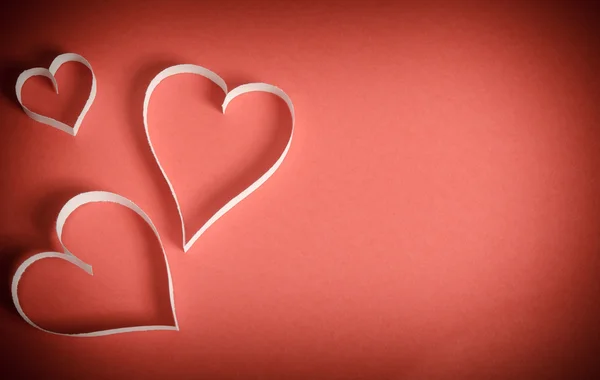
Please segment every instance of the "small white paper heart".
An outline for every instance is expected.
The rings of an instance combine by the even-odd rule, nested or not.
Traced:
[[[74,53],[66,53],[60,55],[55,58],[48,69],[44,68],[34,68],[26,70],[19,75],[16,84],[16,96],[19,103],[27,115],[34,120],[47,125],[54,127],[75,137],[79,129],[86,114],[89,110],[95,98],[97,90],[96,77],[90,64],[86,59],[79,55]],[[55,78],[55,74],[62,65],[68,62],[79,62],[86,66],[90,71],[92,75],[92,83],[89,96],[75,123],[72,127],[62,122],[46,116],[41,115],[30,110],[22,103],[22,88],[27,80],[35,76],[43,76],[49,78],[53,85],[54,90],[58,95],[58,85]]]
[[[12,281],[12,299],[18,313],[30,325],[42,331],[57,335],[76,337],[96,337],[124,333],[142,331],[172,330],[179,331],[175,309],[174,294],[171,274],[166,254],[158,232],[148,215],[138,206],[128,199],[113,193],[102,191],[92,191],[77,195],[68,201],[61,210],[57,218],[56,230],[59,241],[65,253],[53,252],[45,252],[34,255],[23,262],[17,269]],[[62,240],[63,228],[68,217],[78,208],[86,204],[97,202],[112,202],[126,207],[137,213],[151,228],[156,236],[161,247],[165,262],[167,274],[171,309],[174,322],[173,326],[163,325],[139,326],[118,328],[85,333],[68,334],[51,331],[43,328],[31,321],[21,307],[18,295],[18,285],[26,269],[36,262],[45,259],[54,258],[68,261],[93,276],[92,266],[79,259],[67,249]]]
[[[143,106],[143,117],[146,136],[153,155],[169,187],[178,211],[181,223],[184,250],[186,253],[198,239],[208,228],[228,211],[262,185],[280,166],[287,154],[291,145],[294,130],[295,114],[292,102],[288,95],[281,89],[272,85],[264,83],[252,83],[241,85],[228,92],[226,83],[219,75],[201,66],[190,64],[182,64],[169,67],[159,73],[151,82],[147,89]],[[266,172],[247,188],[229,201],[220,209],[194,234],[190,240],[186,241],[185,223],[180,205],[173,186],[159,160],[151,141],[149,132],[148,115],[149,102],[152,94],[160,82],[169,77],[178,74],[193,74],[202,76],[210,80],[221,88],[226,93],[222,106],[223,114],[230,102],[238,96],[250,92],[265,92],[274,94],[284,100],[289,109],[292,122],[290,136],[285,148],[275,163]]]

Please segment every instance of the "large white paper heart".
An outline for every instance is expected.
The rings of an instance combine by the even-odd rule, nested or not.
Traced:
[[[264,83],[252,83],[241,85],[228,92],[226,83],[220,76],[210,70],[200,66],[191,64],[182,64],[169,67],[154,77],[146,91],[143,107],[143,117],[146,136],[153,155],[169,187],[177,208],[181,223],[184,251],[187,252],[203,233],[214,223],[228,211],[262,185],[280,166],[288,152],[291,145],[294,130],[295,114],[292,102],[288,95],[278,87]],[[290,136],[285,148],[278,159],[266,172],[247,188],[230,200],[220,209],[194,234],[190,240],[186,241],[185,223],[180,205],[173,186],[159,160],[151,141],[148,120],[148,110],[151,96],[159,83],[169,77],[178,74],[193,74],[202,76],[210,80],[221,88],[226,94],[221,108],[224,114],[229,103],[238,96],[250,92],[265,92],[274,94],[284,100],[289,109],[292,122]]]
[[[96,337],[124,333],[142,331],[171,330],[179,331],[175,308],[173,287],[171,274],[166,254],[158,232],[152,221],[142,209],[131,201],[117,194],[101,191],[92,191],[77,195],[68,201],[61,210],[57,218],[56,229],[58,238],[64,250],[64,253],[54,252],[45,252],[34,255],[23,262],[17,269],[12,281],[12,300],[20,316],[30,325],[42,331],[57,335],[77,337]],[[54,258],[64,260],[93,275],[92,266],[84,262],[71,253],[62,241],[63,228],[68,217],[78,208],[86,204],[96,202],[112,202],[126,207],[137,213],[151,228],[156,236],[161,247],[165,262],[168,279],[168,284],[172,314],[175,324],[171,326],[165,325],[139,326],[118,328],[85,333],[68,334],[51,331],[43,328],[31,321],[21,307],[18,295],[18,285],[24,273],[28,267],[40,260]]]
[[[95,74],[90,64],[86,59],[79,55],[74,53],[66,53],[60,55],[55,58],[48,69],[44,68],[34,68],[26,70],[19,75],[16,84],[16,96],[19,103],[27,115],[34,120],[47,125],[54,127],[75,137],[79,129],[85,116],[89,110],[95,98],[97,89]],[[41,115],[30,110],[22,103],[22,88],[27,80],[35,76],[43,76],[49,78],[53,85],[54,90],[58,95],[58,85],[55,78],[55,74],[61,66],[68,62],[79,62],[86,66],[90,71],[92,75],[92,83],[89,96],[75,123],[72,127],[62,122],[46,116]]]

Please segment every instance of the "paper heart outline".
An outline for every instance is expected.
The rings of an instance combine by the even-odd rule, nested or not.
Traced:
[[[44,252],[33,255],[23,262],[17,269],[13,277],[11,289],[12,299],[18,313],[28,324],[41,331],[56,335],[74,337],[97,337],[131,332],[146,331],[178,331],[179,327],[175,309],[173,283],[166,253],[158,231],[149,217],[140,207],[128,199],[117,194],[104,191],[93,191],[79,194],[65,203],[58,215],[56,225],[56,233],[65,253],[53,252]],[[26,314],[20,304],[18,294],[18,286],[22,276],[29,266],[40,260],[52,258],[62,259],[71,263],[93,276],[92,266],[84,262],[71,253],[62,241],[63,228],[69,216],[77,209],[87,203],[109,202],[118,204],[130,209],[140,216],[150,226],[158,240],[164,257],[167,272],[170,302],[174,325],[156,325],[125,327],[82,333],[61,333],[45,329],[34,323]]]
[[[36,121],[53,127],[67,133],[72,136],[76,136],[79,129],[96,96],[97,88],[97,84],[95,75],[91,65],[83,56],[75,53],[66,53],[57,56],[52,62],[48,69],[39,67],[26,70],[21,73],[17,79],[15,88],[17,100],[27,116]],[[78,62],[86,66],[92,74],[92,83],[88,99],[72,127],[67,124],[60,121],[34,112],[28,109],[22,102],[22,89],[26,81],[35,76],[43,76],[51,80],[54,90],[58,95],[58,85],[56,81],[55,75],[59,68],[67,62]]]
[[[146,91],[143,107],[143,119],[146,136],[153,156],[169,188],[176,205],[181,224],[184,253],[188,251],[191,247],[206,230],[228,211],[248,196],[268,180],[279,167],[285,158],[291,145],[295,123],[295,112],[291,99],[284,91],[277,87],[266,83],[250,83],[241,85],[228,92],[226,83],[219,75],[204,67],[192,64],[180,64],[166,68],[153,78]],[[193,74],[205,77],[220,87],[226,93],[222,106],[223,115],[229,103],[238,96],[250,92],[265,92],[273,94],[284,100],[289,109],[292,123],[290,135],[285,148],[280,156],[273,165],[247,188],[231,199],[214,214],[195,232],[190,240],[186,242],[185,224],[181,208],[173,186],[159,160],[150,138],[148,116],[149,103],[152,94],[158,85],[167,78],[179,74]]]

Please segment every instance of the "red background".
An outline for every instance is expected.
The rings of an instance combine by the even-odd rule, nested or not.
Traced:
[[[593,3],[509,2],[320,2],[319,6],[290,2],[156,1],[122,2],[38,2],[1,5],[0,192],[1,359],[6,378],[70,378],[503,379],[590,379],[600,375],[597,363],[600,347],[600,145],[598,8]],[[159,70],[176,63],[194,63],[213,69],[232,86],[258,80],[281,86],[293,99],[297,113],[297,134],[281,169],[262,187],[211,227],[187,254],[183,254],[176,208],[145,141],[141,110],[145,88]],[[172,270],[180,332],[138,333],[88,339],[51,336],[34,329],[19,318],[11,302],[9,285],[17,265],[34,253],[60,249],[54,231],[55,216],[68,198],[87,190],[112,190],[137,202],[154,220],[164,241]],[[94,278],[63,261],[49,260],[35,264],[26,274],[19,289],[24,308],[39,325],[64,332],[80,332],[135,324],[170,323],[164,264],[150,229],[129,210],[112,205],[89,205],[75,212],[65,228],[65,240],[73,252],[94,267]],[[272,163],[284,145],[291,124],[284,103],[268,94],[245,95],[235,100],[224,115],[220,114],[221,91],[200,77],[181,76],[168,79],[156,90],[150,109],[150,128],[157,151],[176,188],[191,234],[220,206]],[[15,79],[24,68],[46,66],[63,51],[80,53],[92,63],[98,82],[98,95],[76,138],[27,118],[14,100]],[[54,95],[47,79],[35,77],[26,84],[23,97],[29,108],[72,123],[88,94],[91,77],[84,67],[71,62],[57,73],[60,95]]]

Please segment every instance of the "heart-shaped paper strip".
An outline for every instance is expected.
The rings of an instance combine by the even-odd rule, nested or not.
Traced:
[[[86,59],[79,55],[74,53],[66,53],[60,55],[55,58],[48,69],[44,68],[34,68],[26,70],[19,75],[16,84],[16,96],[19,103],[27,115],[34,120],[47,125],[54,127],[75,137],[79,129],[86,114],[89,110],[95,98],[97,89],[96,80],[93,70],[90,64]],[[68,62],[79,62],[86,66],[90,71],[92,75],[92,83],[89,96],[75,123],[72,127],[60,121],[41,115],[30,110],[22,103],[22,89],[26,81],[32,77],[37,76],[43,76],[49,78],[53,85],[54,90],[58,95],[58,85],[55,78],[55,74],[62,65]]]
[[[64,250],[64,253],[54,252],[45,252],[34,255],[23,262],[17,269],[12,282],[12,296],[13,302],[20,316],[30,325],[45,332],[59,335],[77,337],[93,337],[132,332],[143,331],[168,330],[179,330],[175,311],[174,294],[171,274],[166,254],[158,232],[148,215],[138,206],[131,201],[117,194],[101,191],[93,191],[77,195],[68,201],[60,211],[57,219],[56,230],[58,238]],[[126,207],[137,213],[151,227],[159,242],[164,257],[168,279],[168,283],[171,309],[175,325],[169,326],[161,325],[126,327],[86,333],[69,334],[56,332],[44,329],[30,320],[21,307],[18,295],[18,286],[22,276],[28,267],[40,260],[51,258],[55,258],[68,261],[93,276],[92,266],[80,260],[67,249],[62,240],[63,228],[68,217],[78,208],[86,204],[97,202],[112,202]]]
[[[143,117],[146,136],[153,155],[169,187],[178,211],[181,223],[184,251],[187,252],[203,233],[214,223],[228,211],[262,185],[280,166],[288,152],[291,145],[294,130],[295,114],[292,102],[288,95],[278,87],[264,83],[252,83],[241,85],[228,92],[226,83],[219,75],[201,66],[190,64],[182,64],[169,67],[160,72],[151,82],[146,91],[143,107]],[[148,110],[151,96],[159,83],[169,77],[178,74],[193,74],[205,77],[220,87],[226,94],[221,108],[224,114],[229,103],[238,96],[250,92],[265,92],[274,94],[284,100],[290,111],[292,124],[289,139],[284,150],[276,161],[266,172],[247,188],[229,201],[220,209],[194,234],[190,240],[186,241],[185,223],[180,205],[173,186],[159,160],[150,138],[148,118]]]

